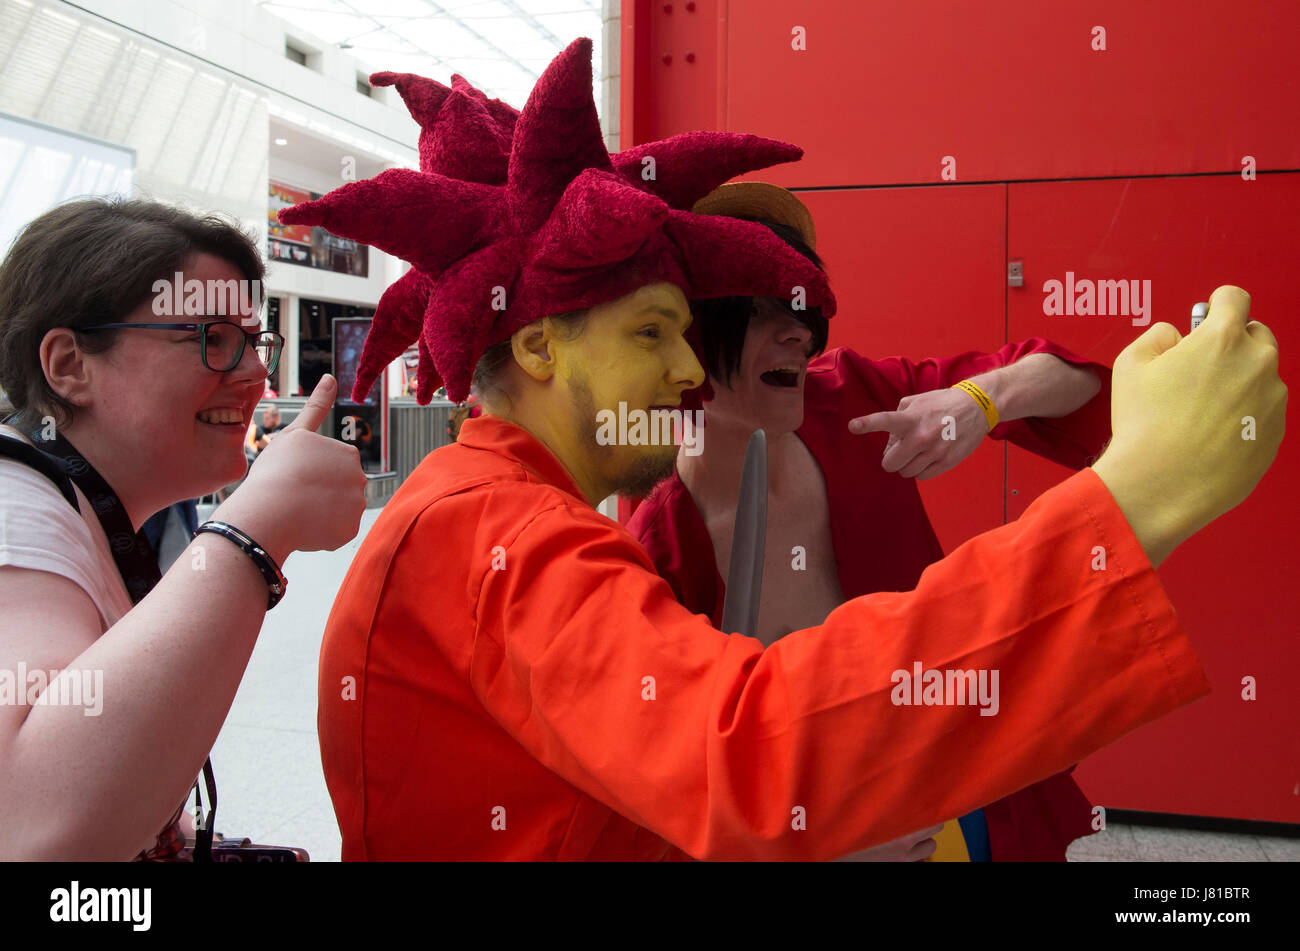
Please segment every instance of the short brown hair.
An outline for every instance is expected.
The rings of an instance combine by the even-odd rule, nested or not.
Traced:
[[[504,382],[506,368],[513,357],[512,336],[488,347],[478,360],[472,377],[472,391],[482,398],[487,394],[509,397]],[[548,318],[558,327],[561,338],[567,340],[576,339],[584,332],[590,309],[553,315]]]
[[[234,222],[216,214],[198,215],[176,207],[145,199],[89,198],[61,204],[35,219],[20,232],[0,266],[0,382],[15,410],[26,417],[50,411],[61,424],[69,420],[73,407],[51,389],[42,370],[39,352],[42,339],[53,328],[66,327],[77,330],[101,323],[121,321],[152,294],[155,281],[171,279],[195,253],[208,253],[231,263],[250,281],[262,282],[266,272],[255,241]],[[118,335],[113,331],[77,335],[78,343],[86,352],[102,352],[112,347]]]

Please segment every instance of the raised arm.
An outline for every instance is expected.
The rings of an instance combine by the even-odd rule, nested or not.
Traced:
[[[479,603],[480,624],[471,667],[475,691],[497,720],[539,760],[579,788],[700,859],[830,859],[942,822],[1058,772],[1138,726],[1207,692],[1205,679],[1143,550],[1096,474],[1086,470],[1044,495],[1015,523],[978,537],[926,571],[916,591],[853,599],[832,613],[823,626],[793,633],[766,649],[752,638],[723,635],[679,605],[628,535],[592,519],[554,515],[529,525],[508,550],[509,571],[487,571]],[[898,670],[911,675],[917,662],[924,670],[998,672],[994,715],[982,715],[977,704],[947,705],[898,703]],[[1107,572],[1091,571],[1094,544],[1108,548]]]
[[[0,705],[0,860],[126,860],[148,845],[189,790],[227,715],[267,609],[267,583],[248,557],[228,540],[201,533],[147,596],[102,635],[100,618],[88,595],[74,582],[53,573],[7,566],[0,568],[0,602],[6,606],[0,626],[0,670],[62,670],[61,677],[103,684],[97,712],[87,716],[87,705]],[[245,530],[281,564],[292,550],[335,549],[355,535],[364,506],[362,474],[354,448],[313,433],[333,399],[334,386],[329,383],[317,390],[294,425],[265,454],[248,480],[213,516]],[[52,504],[68,507],[54,492]]]
[[[1248,297],[1234,287],[1213,294],[1210,319],[1184,342],[1168,324],[1155,325],[1117,359],[1115,439],[1095,470],[1084,470],[1040,497],[1018,521],[977,537],[926,570],[916,590],[853,599],[832,613],[824,625],[789,635],[765,650],[753,638],[723,635],[679,605],[632,538],[590,512],[553,510],[521,530],[510,545],[510,570],[484,572],[471,676],[477,696],[503,726],[539,760],[579,788],[699,858],[833,858],[970,811],[1068,767],[1125,733],[1206,693],[1209,687],[1153,568],[1172,547],[1246,497],[1275,457],[1284,424],[1286,390],[1276,375],[1277,346],[1263,324],[1247,323]],[[956,702],[946,672],[969,671],[992,687],[988,705]],[[909,680],[917,666],[946,675],[936,704]],[[1238,420],[1247,410],[1258,419],[1257,440],[1241,441]],[[1178,384],[1205,377],[1219,382],[1212,394]]]
[[[1056,418],[1072,413],[1096,396],[1102,386],[1098,373],[1090,367],[1073,365],[1050,353],[1031,353],[1003,368],[972,376],[970,380],[978,385],[993,399],[1002,420],[1011,421],[1029,417]]]
[[[899,395],[896,407],[852,419],[849,432],[889,431],[891,436],[882,466],[905,477],[931,478],[954,467],[978,447],[985,437],[1005,439],[1055,462],[1077,470],[1097,459],[1110,437],[1109,416],[1111,370],[1102,364],[1089,362],[1042,338],[1030,338],[990,353],[970,352],[945,358],[914,362],[896,358],[872,364]],[[997,422],[993,429],[976,396],[951,386],[967,379],[984,391],[996,409]]]

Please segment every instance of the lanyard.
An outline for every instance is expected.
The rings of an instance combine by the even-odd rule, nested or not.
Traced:
[[[143,531],[134,531],[121,500],[108,483],[64,436],[56,434],[53,439],[43,439],[39,431],[26,433],[40,449],[60,460],[66,473],[87,498],[108,540],[113,559],[133,604],[138,604],[161,579],[156,556]]]
[[[161,579],[157,556],[142,530],[134,530],[120,498],[108,483],[65,437],[56,433],[53,439],[47,439],[38,427],[21,429],[42,452],[57,459],[66,474],[86,496],[108,540],[112,557],[133,604],[138,604]],[[201,795],[197,778],[194,787],[197,806],[196,845],[193,853],[195,861],[210,861],[216,803],[216,787],[210,757],[203,766],[203,777],[209,793],[210,806],[206,821],[203,816]],[[171,820],[174,824],[184,803]]]

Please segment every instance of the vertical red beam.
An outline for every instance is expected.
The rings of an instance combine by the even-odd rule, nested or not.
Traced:
[[[687,131],[721,128],[726,106],[726,49],[728,0],[622,0],[621,87],[620,148],[627,148]]]
[[[717,9],[715,54],[717,59],[716,64],[716,107],[713,128],[721,130],[730,130],[730,120],[728,100],[729,7],[730,0],[716,0]]]
[[[638,144],[637,134],[638,126],[635,114],[638,104],[638,92],[643,91],[637,77],[645,59],[644,53],[638,46],[640,39],[647,31],[636,21],[646,4],[632,0],[622,0],[620,26],[620,149],[627,149]],[[620,495],[617,505],[617,518],[620,523],[625,525],[635,510],[635,504]]]
[[[643,69],[646,57],[639,44],[648,33],[646,24],[638,22],[638,18],[648,14],[648,8],[644,0],[622,0],[620,26],[620,149],[627,149],[638,143],[636,135],[640,125],[637,121],[636,112],[648,94],[648,88],[639,81],[639,72]]]

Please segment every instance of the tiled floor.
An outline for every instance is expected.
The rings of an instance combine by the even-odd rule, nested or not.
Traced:
[[[233,707],[211,755],[220,793],[217,831],[248,836],[261,843],[304,847],[315,861],[334,861],[340,858],[340,838],[321,770],[316,731],[316,676],[320,639],[332,602],[356,548],[380,511],[368,510],[363,520],[361,536],[337,552],[297,553],[290,557],[284,570],[291,583],[283,602],[269,613]],[[1067,852],[1070,861],[1300,861],[1300,839],[1278,838],[1111,824],[1105,831],[1076,842]]]
[[[1248,862],[1260,861],[1293,862],[1300,861],[1300,839],[1186,830],[1160,827],[1112,824],[1107,829],[1093,836],[1078,840],[1067,850],[1067,860],[1083,862],[1243,861]]]

